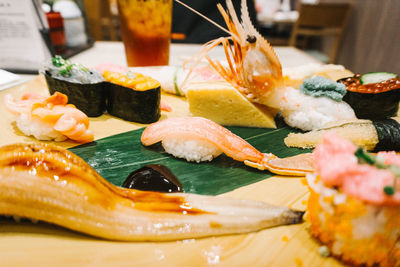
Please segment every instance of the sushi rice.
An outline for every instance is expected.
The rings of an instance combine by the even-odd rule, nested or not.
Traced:
[[[58,141],[63,141],[67,139],[67,137],[58,131],[55,130],[52,125],[41,121],[37,119],[33,119],[30,115],[25,113],[21,113],[16,120],[16,125],[24,134],[28,136],[32,136],[39,140],[43,140],[47,141],[51,140]]]
[[[178,138],[169,136],[162,141],[162,145],[167,153],[171,154],[176,157],[185,159],[188,161],[193,161],[198,163],[204,161],[209,161],[223,153],[221,150],[210,142],[200,139],[196,140],[189,137],[182,136]]]
[[[281,105],[282,115],[285,121],[289,126],[301,129],[301,130],[308,131],[322,128],[327,124],[336,121],[357,119],[353,110],[345,101],[336,101],[326,97],[315,97],[304,94],[299,90],[292,88],[287,88],[283,91],[285,92],[282,98]]]

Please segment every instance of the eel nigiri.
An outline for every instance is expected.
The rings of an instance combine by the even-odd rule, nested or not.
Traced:
[[[150,240],[154,241],[171,240],[228,234],[245,233],[279,225],[301,223],[304,212],[284,207],[274,206],[261,202],[180,193],[168,194],[123,188],[115,186],[104,179],[83,160],[67,150],[48,144],[38,143],[34,144],[17,144],[0,147],[0,214],[4,215],[30,218],[56,224],[77,231],[98,237],[113,240],[137,241]]]
[[[292,157],[280,159],[269,153],[268,154],[262,153],[240,137],[234,134],[227,129],[212,121],[201,117],[182,117],[166,119],[150,125],[145,129],[141,137],[141,141],[143,145],[148,146],[161,141],[166,152],[179,158],[183,158],[189,161],[209,161],[223,153],[235,160],[244,162],[246,165],[263,170],[267,169],[273,173],[285,175],[302,176],[313,171],[313,166],[311,154],[302,154]]]
[[[17,116],[16,125],[25,135],[34,137],[39,140],[48,140],[63,141],[68,138],[75,141],[84,143],[93,141],[94,137],[93,132],[88,129],[89,125],[89,118],[83,112],[79,110],[73,105],[68,103],[68,97],[62,93],[56,92],[52,96],[48,97],[31,93],[24,94],[20,101],[15,100],[11,95],[7,94],[4,99],[7,110]]]

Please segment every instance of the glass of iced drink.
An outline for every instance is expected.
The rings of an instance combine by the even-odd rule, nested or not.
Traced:
[[[128,66],[145,66],[168,65],[169,61],[169,53],[171,29],[172,11],[172,0],[118,0],[118,6],[121,32],[126,54]]]

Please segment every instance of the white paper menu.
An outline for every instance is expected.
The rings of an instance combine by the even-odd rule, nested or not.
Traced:
[[[50,49],[47,45],[40,30],[46,30],[47,23],[43,18],[40,11],[34,8],[40,7],[39,1],[33,0],[0,0],[0,68],[10,70],[16,72],[37,72],[45,60],[51,57]]]

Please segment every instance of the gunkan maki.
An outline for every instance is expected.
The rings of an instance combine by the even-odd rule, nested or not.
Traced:
[[[94,69],[89,69],[80,64],[72,63],[69,61],[64,59],[60,56],[56,56],[47,64],[43,67],[41,71],[45,76],[50,94],[53,94],[57,91],[62,93],[68,96],[69,103],[75,105],[80,110],[90,117],[96,117],[102,115],[106,109],[107,88],[101,73]]]
[[[363,75],[357,74],[351,77],[340,79],[339,81],[346,85],[347,91],[343,99],[346,102],[354,109],[357,118],[362,119],[383,119],[395,116],[397,115],[400,96],[400,80],[396,74],[384,72],[377,72],[375,73],[368,73]]]
[[[129,121],[147,124],[157,121],[160,117],[160,110],[161,90],[160,83],[156,80],[150,77],[141,74],[129,72],[126,74],[108,71],[107,70],[102,73],[107,82],[108,80],[108,97],[107,110],[109,114]]]

